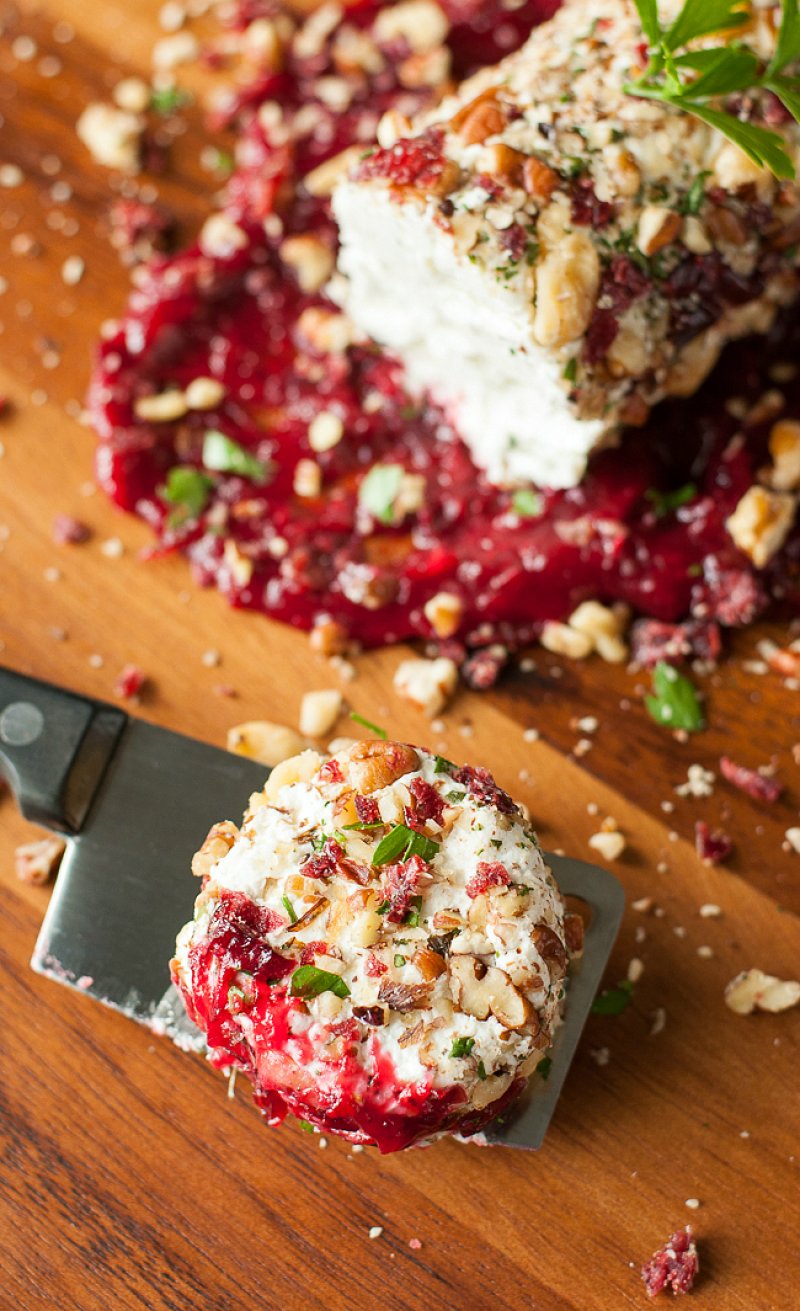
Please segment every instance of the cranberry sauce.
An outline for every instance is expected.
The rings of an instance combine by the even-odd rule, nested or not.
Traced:
[[[639,614],[670,623],[688,615],[729,625],[748,623],[775,597],[798,598],[800,535],[797,531],[764,573],[734,547],[724,523],[767,460],[768,417],[759,418],[757,402],[768,385],[768,367],[796,357],[800,321],[783,326],[783,335],[734,347],[696,399],[663,406],[646,428],[628,433],[618,448],[597,454],[578,489],[499,490],[488,483],[440,410],[407,396],[401,366],[374,347],[342,337],[343,320],[320,294],[304,292],[278,250],[287,233],[313,233],[330,252],[337,241],[327,202],[297,183],[306,173],[353,142],[369,142],[380,114],[393,105],[406,114],[424,105],[431,91],[400,86],[392,59],[354,82],[346,108],[333,110],[319,94],[320,78],[337,70],[332,32],[313,56],[288,58],[280,74],[263,75],[232,97],[226,115],[239,132],[238,166],[227,188],[224,214],[237,226],[231,248],[209,252],[208,242],[140,269],[126,315],[103,339],[88,402],[100,440],[97,463],[100,484],[120,506],[147,519],[157,537],[153,553],[184,550],[200,584],[217,586],[234,605],[265,612],[302,629],[327,616],[365,646],[433,633],[423,606],[442,591],[462,603],[454,637],[470,646],[525,643],[586,598],[626,602]],[[533,23],[557,7],[535,0],[508,12],[495,0],[452,0],[448,41],[456,76],[519,45]],[[216,379],[225,389],[216,406],[157,421],[141,416],[141,400],[200,378]],[[310,442],[309,425],[320,414],[344,435],[327,445]],[[204,445],[209,431],[225,434],[227,458],[209,461]],[[800,382],[782,384],[786,414],[800,414]],[[374,21],[376,5],[360,4],[346,11],[351,27]],[[378,480],[367,497],[361,483],[377,464]],[[414,495],[391,502],[390,490],[409,485]],[[239,8],[241,24],[268,6]]]

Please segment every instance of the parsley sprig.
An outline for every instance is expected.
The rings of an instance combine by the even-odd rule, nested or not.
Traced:
[[[795,168],[780,134],[761,125],[742,120],[720,106],[720,100],[733,94],[761,90],[773,92],[796,121],[800,122],[800,78],[785,71],[800,60],[800,17],[797,0],[782,0],[782,20],[774,56],[766,66],[748,46],[730,39],[729,34],[750,21],[749,6],[742,0],[687,0],[672,24],[664,28],[659,20],[657,0],[635,0],[648,46],[649,62],[641,77],[625,86],[627,94],[662,101],[693,115],[730,139],[759,166],[769,169],[777,178],[795,178]],[[725,32],[724,45],[689,50],[693,42]]]

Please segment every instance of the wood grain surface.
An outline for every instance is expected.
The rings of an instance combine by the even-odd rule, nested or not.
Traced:
[[[491,695],[460,694],[433,740],[450,757],[485,763],[532,809],[545,845],[588,857],[587,839],[610,814],[627,836],[627,849],[616,867],[631,900],[653,897],[653,912],[628,911],[607,978],[623,979],[634,956],[645,965],[633,1004],[623,1016],[591,1018],[545,1147],[538,1155],[444,1143],[392,1159],[309,1136],[290,1124],[275,1132],[262,1126],[242,1082],[228,1101],[222,1077],[122,1018],[31,974],[27,964],[49,893],[14,880],[13,847],[32,836],[8,796],[0,799],[0,1307],[51,1311],[240,1311],[354,1311],[614,1311],[646,1304],[638,1266],[677,1226],[695,1224],[704,1268],[693,1301],[716,1311],[791,1311],[800,1304],[800,1099],[797,1095],[800,1013],[736,1017],[723,1004],[724,985],[750,965],[793,979],[800,964],[800,857],[782,849],[783,833],[799,820],[800,780],[791,748],[800,737],[797,697],[774,676],[746,673],[739,658],[708,679],[710,730],[684,745],[646,719],[636,676],[594,661],[569,665],[538,652],[535,671],[515,674]],[[25,181],[0,193],[0,388],[11,403],[0,421],[0,660],[16,668],[111,700],[121,666],[134,661],[151,677],[139,711],[147,718],[220,744],[234,722],[257,716],[295,722],[303,690],[337,682],[302,634],[227,608],[219,595],[195,590],[180,559],[143,564],[146,529],[116,512],[92,486],[93,437],[77,420],[99,322],[124,306],[127,277],[103,236],[111,180],[76,143],[73,127],[83,102],[104,95],[125,68],[145,69],[158,28],[156,0],[87,6],[86,0],[48,0],[35,11],[2,9],[0,164],[19,164]],[[403,738],[430,740],[428,724],[393,696],[390,675],[403,653],[396,650],[364,657],[346,691],[349,704]],[[718,779],[713,797],[699,802],[674,793],[694,761],[716,769],[722,752],[753,767],[774,759],[787,786],[785,798],[767,811]],[[197,110],[158,189],[189,231],[209,205],[210,184],[198,161],[205,137]],[[724,820],[737,845],[726,868],[705,869],[690,844],[695,819]],[[85,546],[56,546],[50,532],[58,512],[76,514],[94,530]],[[87,262],[80,286],[65,286],[60,267],[70,254]],[[588,754],[574,755],[586,714],[599,720]],[[736,642],[738,657],[751,656],[764,627]],[[650,1035],[656,1009],[667,1012],[663,1033]],[[702,919],[699,907],[718,903],[722,917]],[[113,559],[104,544],[118,537],[126,549]]]

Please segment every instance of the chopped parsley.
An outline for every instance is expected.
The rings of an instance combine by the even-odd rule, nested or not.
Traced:
[[[253,454],[218,430],[212,429],[205,434],[202,453],[202,462],[206,469],[245,477],[258,484],[266,483],[270,475],[270,467],[257,458]]]
[[[150,107],[154,112],[165,117],[174,114],[193,101],[190,93],[176,86],[162,88],[153,88],[151,92]]]
[[[706,726],[697,692],[692,683],[673,666],[664,662],[659,662],[653,672],[653,694],[645,699],[648,712],[655,721],[664,726],[689,732],[699,732]]]
[[[486,1080],[487,1074],[483,1060],[479,1058],[477,1069],[478,1076],[481,1081]]]
[[[378,845],[373,854],[372,861],[373,866],[379,866],[391,863],[398,859],[406,860],[415,855],[426,861],[433,860],[440,848],[440,843],[434,841],[403,824],[396,824],[386,835]]]
[[[471,1037],[459,1037],[453,1041],[450,1052],[450,1056],[454,1058],[462,1058],[469,1055],[475,1043],[475,1039]]]
[[[403,954],[394,954],[393,963],[396,968],[402,968],[406,963],[406,958]]]
[[[182,517],[195,518],[204,510],[208,502],[214,481],[200,470],[186,466],[176,466],[168,471],[165,483],[159,492],[165,501],[184,512]]]
[[[628,980],[623,980],[616,987],[603,990],[596,996],[591,1008],[591,1014],[611,1016],[618,1016],[628,1008],[633,996],[633,984]]]
[[[577,375],[577,369],[578,365],[577,356],[572,356],[565,366],[562,375],[565,380],[571,383],[575,382]]]
[[[350,717],[353,721],[358,723],[373,733],[382,740],[388,740],[388,735],[387,731],[372,722],[366,718],[355,712],[351,712]]]
[[[691,186],[683,198],[680,205],[680,212],[685,215],[697,215],[700,211],[705,200],[705,181],[711,175],[706,171],[701,171],[694,180]]]
[[[455,769],[454,763],[439,755],[435,755],[434,771],[436,774],[447,773]]]
[[[662,492],[654,488],[648,489],[645,494],[646,500],[652,505],[656,518],[661,518],[693,500],[697,495],[698,489],[695,483],[688,483],[670,492]]]
[[[326,971],[312,965],[304,965],[295,970],[291,978],[289,991],[292,996],[298,996],[304,998],[313,998],[325,992],[331,992],[342,999],[350,995],[350,990],[342,977],[334,973]]]
[[[419,894],[411,898],[411,907],[404,918],[403,922],[410,927],[418,927],[420,922],[420,918],[422,902],[422,898]]]
[[[444,799],[450,804],[457,804],[461,802],[466,795],[466,792],[459,792],[454,790],[448,792],[444,795]]]
[[[552,1058],[545,1055],[536,1067],[536,1072],[544,1081],[548,1080],[552,1067]]]
[[[541,494],[529,488],[520,488],[515,491],[512,498],[512,510],[519,518],[535,518],[541,516],[543,509],[543,499]]]
[[[391,525],[396,521],[395,503],[405,476],[405,470],[401,464],[390,463],[385,465],[377,464],[372,467],[363,479],[358,489],[358,502],[365,509],[380,523]]]

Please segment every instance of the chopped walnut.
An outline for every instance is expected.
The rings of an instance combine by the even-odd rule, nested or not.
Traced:
[[[757,568],[764,568],[782,546],[794,521],[796,510],[796,499],[785,492],[773,492],[754,483],[742,497],[733,513],[726,521],[726,527],[736,546],[750,558]]]
[[[457,667],[453,661],[445,657],[430,660],[413,658],[402,662],[394,673],[394,688],[399,695],[415,704],[430,717],[434,717],[443,710],[456,688],[458,677]]]
[[[725,990],[725,1001],[728,1008],[740,1015],[750,1014],[757,1010],[778,1013],[796,1006],[800,1001],[800,981],[785,981],[765,973],[759,969],[752,968],[739,974],[729,982]]]
[[[18,846],[15,851],[15,872],[18,879],[23,882],[38,886],[48,883],[57,871],[67,845],[61,838],[49,837]]]

